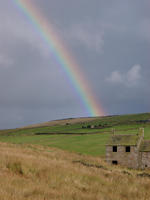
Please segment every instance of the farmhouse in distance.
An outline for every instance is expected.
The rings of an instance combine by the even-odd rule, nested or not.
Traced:
[[[117,135],[113,134],[110,139],[106,145],[106,159],[107,163],[112,164],[119,164],[123,166],[130,167],[128,168],[141,169],[150,168],[150,140],[144,140],[144,130],[145,129],[141,128],[139,133],[135,135],[136,134],[124,135]]]

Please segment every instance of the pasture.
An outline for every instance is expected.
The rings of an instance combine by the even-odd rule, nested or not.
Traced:
[[[149,199],[150,193],[149,187],[150,183],[150,170],[134,170],[119,166],[113,166],[109,165],[104,161],[105,151],[105,145],[115,128],[115,134],[137,134],[140,127],[144,127],[145,131],[145,138],[150,139],[150,113],[145,113],[145,114],[114,116],[87,119],[87,121],[82,119],[72,120],[60,120],[60,123],[48,123],[48,126],[41,124],[9,130],[0,130],[0,199],[7,200],[14,200],[19,199],[24,200],[28,199],[33,200],[47,200],[51,199],[58,200],[85,200],[107,200],[119,199],[124,200],[128,199],[135,200],[145,200]]]
[[[46,126],[44,122],[44,127],[42,124],[38,125],[31,126],[18,129],[6,130],[0,130],[0,142],[7,142],[17,144],[33,144],[59,148],[65,150],[82,154],[86,154],[94,156],[99,156],[104,157],[105,153],[105,145],[107,141],[111,135],[114,128],[116,134],[134,134],[138,133],[140,127],[144,127],[145,131],[145,138],[150,140],[150,121],[149,123],[150,116],[150,113],[127,115],[117,116],[112,116],[91,118],[87,118],[87,121],[80,118],[77,120],[70,119],[66,120],[59,120],[60,124],[51,123],[53,124]],[[89,126],[94,126],[94,128],[89,128]]]

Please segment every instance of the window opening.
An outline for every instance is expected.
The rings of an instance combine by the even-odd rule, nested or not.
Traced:
[[[112,162],[113,165],[117,165],[118,163],[118,161],[114,160]]]
[[[117,146],[113,146],[113,152],[117,152]]]
[[[130,146],[126,146],[126,152],[130,152],[131,151]]]

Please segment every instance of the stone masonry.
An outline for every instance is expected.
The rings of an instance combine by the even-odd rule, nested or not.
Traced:
[[[142,168],[142,169],[146,168],[150,168],[150,141],[146,140],[144,140],[144,129],[140,129],[140,130],[139,134],[133,135],[134,134],[126,135],[117,135],[113,134],[108,142],[108,143],[106,146],[106,161],[110,164],[117,164],[130,168],[136,168],[134,169]]]

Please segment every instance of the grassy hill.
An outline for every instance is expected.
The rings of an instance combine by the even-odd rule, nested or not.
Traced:
[[[115,134],[134,134],[138,133],[140,127],[144,127],[145,131],[145,138],[150,139],[150,113],[144,113],[144,114],[113,116],[90,118],[84,118],[60,120],[9,130],[0,130],[0,200],[51,200],[113,200],[148,200],[150,196],[150,192],[149,188],[150,184],[150,169],[142,170],[135,170],[124,168],[120,166],[113,166],[106,164],[104,159],[105,153],[105,145],[114,130],[115,130]]]
[[[21,128],[9,130],[0,130],[0,142],[8,142],[18,144],[35,144],[52,147],[55,147],[72,152],[74,152],[96,156],[105,156],[105,145],[112,132],[114,129],[116,134],[137,134],[140,127],[144,127],[145,131],[145,138],[150,140],[150,113],[145,113],[143,114],[124,115],[118,116],[112,116],[89,118],[85,118],[69,119],[59,120],[38,124],[33,125]]]

